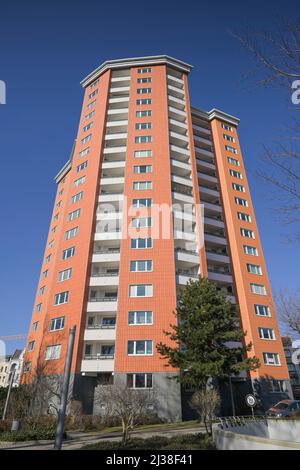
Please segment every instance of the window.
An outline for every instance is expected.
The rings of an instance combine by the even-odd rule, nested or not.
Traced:
[[[245,190],[244,186],[240,185],[236,183],[232,183],[232,188],[237,191],[244,192],[245,192]]]
[[[228,156],[227,159],[228,163],[229,163],[236,166],[240,166],[240,164],[238,160]]]
[[[134,173],[140,173],[138,174],[145,173],[151,173],[152,171],[152,166],[150,165],[137,165],[139,166],[134,166]]]
[[[50,360],[59,359],[60,357],[61,349],[61,345],[53,345],[47,347],[45,353],[45,360]]]
[[[90,151],[90,147],[88,147],[86,148],[80,152],[79,152],[78,156],[79,154],[79,158],[80,158],[87,155]]]
[[[148,99],[137,99],[136,101],[136,105],[148,105],[152,104],[152,99],[146,98]]]
[[[43,295],[45,291],[45,287],[47,286],[42,286],[39,290],[39,295]]]
[[[62,317],[58,317],[51,320],[50,322],[49,331],[55,331],[63,329],[65,324],[65,318],[63,315]]]
[[[74,256],[75,252],[75,247],[71,247],[67,249],[62,252],[62,259],[64,260]]]
[[[143,73],[151,73],[152,69],[148,67],[146,68],[139,68],[137,72],[140,74]]]
[[[153,312],[151,311],[129,311],[128,314],[128,324],[131,325],[143,325],[152,324],[153,322]]]
[[[271,340],[275,340],[275,334],[273,329],[269,328],[267,328],[259,327],[258,330],[260,339]]]
[[[286,392],[286,385],[284,380],[270,379],[268,381],[269,391],[272,393],[282,393]]]
[[[269,307],[265,305],[263,305],[255,304],[254,306],[255,314],[258,316],[262,316],[269,317],[271,316]]]
[[[233,143],[235,142],[235,140],[232,136],[225,134],[223,134],[223,137],[224,139]]]
[[[151,272],[152,270],[152,260],[132,260],[134,261],[130,261],[130,272]]]
[[[90,85],[90,89],[92,89],[99,83],[99,79],[96,79],[95,82],[94,82]]]
[[[135,374],[127,374],[127,387],[130,388],[140,388],[138,389],[152,388],[152,374],[150,373],[137,373]]]
[[[85,182],[86,177],[84,176],[83,176],[78,179],[74,181],[74,186],[77,187],[81,185]]]
[[[86,108],[89,109],[90,109],[95,105],[97,100],[96,99],[94,100],[88,104],[87,104]]]
[[[225,150],[231,153],[236,154],[238,153],[236,149],[231,146],[225,145]]]
[[[151,83],[152,80],[151,77],[146,77],[144,78],[139,78],[137,79],[137,83]]]
[[[80,215],[81,209],[76,209],[78,210],[73,211],[68,214],[68,220],[71,221],[80,217]]]
[[[87,167],[88,165],[88,161],[84,161],[84,162],[79,165],[78,165],[76,169],[77,173],[81,171]]]
[[[93,121],[91,122],[85,126],[83,128],[83,132],[85,132],[89,130],[89,129],[93,127]]]
[[[88,99],[90,99],[94,97],[94,96],[98,94],[98,89],[94,90],[91,94],[88,95]]]
[[[242,236],[254,239],[255,237],[254,232],[252,230],[244,229],[246,228],[242,228],[241,227],[240,232]]]
[[[141,111],[136,111],[136,116],[137,118],[144,117],[150,117],[152,115],[152,111],[150,110],[143,110]]]
[[[63,196],[62,195],[64,191],[64,189],[61,189],[60,193],[59,191],[59,196]]]
[[[56,207],[58,207],[58,209],[61,205],[62,200],[61,202],[61,200],[57,202]]]
[[[57,226],[55,226],[51,229],[51,233],[55,233],[57,228]]]
[[[131,226],[134,228],[139,228],[152,227],[152,218],[150,217],[142,217],[140,218],[133,218],[132,221]]]
[[[147,122],[143,123],[137,123],[135,124],[135,128],[136,130],[140,130],[151,129],[152,127],[152,123],[150,122]]]
[[[72,202],[73,204],[79,201],[83,198],[83,193],[81,190],[81,192],[76,194],[73,196],[72,197]]]
[[[235,198],[235,203],[242,206],[247,207],[248,207],[248,202],[247,200],[236,197]]]
[[[239,179],[243,179],[243,177],[241,173],[237,171],[230,169],[229,171],[231,176],[235,177]]]
[[[135,239],[131,239],[131,248],[134,249],[139,249],[152,248],[152,238],[137,238]]]
[[[42,276],[44,279],[47,278],[49,270],[48,269],[46,270],[42,273]]]
[[[65,232],[65,240],[68,240],[75,237],[77,235],[78,231],[78,227],[75,227]]]
[[[139,158],[147,157],[151,157],[152,155],[152,150],[139,150],[134,152],[134,157]]]
[[[30,371],[31,369],[31,362],[29,361],[25,362],[24,365],[23,372],[26,373]]]
[[[152,181],[136,181],[138,182],[133,182],[133,189],[136,190],[151,190],[152,188]]]
[[[249,273],[253,274],[262,275],[262,270],[260,265],[256,265],[247,263],[247,269]]]
[[[137,90],[137,94],[148,94],[152,92],[152,89],[150,88],[138,88]]]
[[[248,222],[251,222],[251,216],[248,214],[240,212],[238,212],[237,215],[238,215],[238,219],[241,220]]]
[[[92,134],[89,134],[80,141],[80,144],[83,145],[85,144],[91,140]]]
[[[58,274],[58,282],[62,282],[71,278],[72,274],[72,268],[68,268],[68,269],[61,271]]]
[[[153,342],[150,340],[137,340],[133,341],[129,340],[127,344],[127,354],[130,355],[152,355],[153,351]]]
[[[136,285],[130,285],[129,288],[129,297],[152,297],[153,295],[153,286],[149,284],[140,284]]]
[[[85,116],[84,119],[86,121],[90,119],[95,113],[95,110],[92,111]]]
[[[58,305],[67,303],[68,302],[69,292],[67,291],[63,292],[62,292],[55,295],[54,300],[54,305]]]
[[[132,202],[132,207],[136,208],[143,207],[151,207],[152,205],[152,199],[150,198],[145,198],[141,199],[133,199]]]
[[[151,143],[152,141],[152,137],[150,136],[138,136],[136,137],[135,138],[135,143]]]
[[[36,321],[32,324],[32,332],[36,332],[38,327],[38,323],[40,322]]]
[[[45,262],[48,263],[50,262],[51,258],[51,254],[50,254],[45,258]]]
[[[42,303],[40,303],[36,305],[36,312],[39,312],[37,313],[41,312],[42,308]]]
[[[264,364],[267,365],[276,365],[280,366],[281,365],[280,362],[279,354],[277,353],[272,353],[264,352],[263,355]]]
[[[226,130],[231,131],[233,131],[233,128],[227,124],[223,123],[221,123],[221,127]]]
[[[28,344],[27,351],[30,352],[34,350],[35,341],[30,341]]]
[[[246,245],[243,246],[244,250],[244,253],[248,255],[258,256],[258,252],[257,248],[252,246]]]
[[[59,212],[58,214],[57,212],[53,218],[56,222],[57,221],[59,216]]]
[[[266,295],[266,289],[264,285],[256,284],[252,283],[250,284],[251,290],[251,292],[255,294],[262,295]]]
[[[48,248],[52,248],[54,245],[54,240],[51,240],[48,244]]]

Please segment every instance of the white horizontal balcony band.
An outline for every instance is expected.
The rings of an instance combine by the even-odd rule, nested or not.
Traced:
[[[205,232],[204,237],[205,242],[210,242],[217,245],[227,246],[227,242],[225,238],[223,237],[218,237],[220,236],[211,235],[206,233]]]
[[[208,270],[208,279],[212,281],[218,282],[231,284],[233,281],[232,277],[230,274],[226,274],[220,273],[212,272]]]
[[[99,263],[104,262],[102,263],[113,262],[120,262],[120,253],[106,252],[108,253],[94,253],[92,257],[92,263]]]
[[[178,83],[179,84],[183,86],[184,84],[183,80],[170,74],[167,74],[167,79],[171,80]]]
[[[209,169],[215,172],[216,168],[215,164],[207,162],[203,160],[197,158],[196,161],[198,167],[203,168]]]
[[[96,219],[97,221],[114,220],[122,220],[123,216],[123,213],[121,212],[97,212]]]
[[[115,121],[110,121],[106,123],[106,127],[109,128],[120,126],[127,126],[128,124],[128,120],[121,120],[117,121],[117,120]]]
[[[184,99],[185,94],[184,89],[180,88],[174,86],[169,83],[167,84],[168,92],[171,94],[175,94],[175,96],[178,96],[179,94],[179,98]]]
[[[121,114],[128,114],[128,109],[124,108],[118,108],[120,109],[116,108],[118,109],[111,109],[107,111],[107,115],[111,116]]]
[[[189,141],[188,137],[173,131],[170,131],[169,133],[170,137],[174,137],[172,138],[180,140],[186,143],[190,142]]]
[[[124,184],[124,177],[104,177],[100,179],[100,186],[102,186],[114,184]]]
[[[232,304],[236,304],[236,297],[232,295],[228,295],[226,296],[227,298]]]
[[[174,168],[183,169],[181,170],[191,171],[191,167],[189,163],[182,162],[174,159],[171,159],[171,164]]]
[[[201,155],[204,155],[212,158],[213,160],[214,156],[214,153],[211,151],[206,150],[202,148],[197,147],[197,145],[195,145],[195,153],[200,156],[201,159]]]
[[[175,103],[179,105],[181,105],[182,109],[182,111],[185,107],[185,101],[181,99],[173,97],[173,96],[168,94],[168,97],[170,104]]]
[[[206,202],[204,202],[204,209],[205,209],[216,212],[221,213],[222,213],[222,207],[218,205]]]
[[[195,215],[186,211],[182,212],[178,210],[173,210],[174,219],[175,218],[181,220],[185,220],[193,222],[195,222]]]
[[[122,153],[122,152],[126,153],[127,146],[120,146],[118,147],[104,148],[103,153],[105,154],[109,154]]]
[[[97,360],[87,360],[83,359],[81,365],[81,372],[110,372],[114,371],[114,359],[110,359],[102,360],[101,359]]]
[[[108,329],[100,328],[86,328],[84,332],[84,341],[114,341],[116,338],[116,329],[114,328],[106,328]]]
[[[218,253],[214,253],[212,252],[206,251],[206,257],[208,261],[213,261],[218,262],[224,264],[230,264],[230,259],[227,255],[223,255]]]
[[[127,133],[117,133],[113,134],[106,134],[105,136],[105,140],[112,140],[123,139],[127,139]]]
[[[174,239],[183,239],[181,240],[191,241],[195,242],[196,240],[196,236],[195,232],[183,232],[179,230],[174,229]]]
[[[193,187],[193,183],[191,179],[180,177],[175,175],[171,175],[171,181],[175,183],[181,184],[189,187]]]
[[[180,275],[176,275],[176,284],[181,285],[186,285],[190,279],[194,280],[198,279],[198,275],[192,275],[178,274]]]
[[[190,253],[183,251],[178,250],[176,251],[175,252],[175,260],[193,264],[193,265],[198,264],[200,264],[200,260],[199,255],[198,253]]]
[[[87,312],[92,313],[99,313],[103,312],[108,313],[113,312],[117,313],[117,301],[103,301],[99,302],[95,301],[96,302],[88,302],[87,305]]]
[[[122,194],[109,194],[105,195],[100,195],[98,199],[98,201],[99,203],[104,202],[110,202],[119,201],[123,201],[124,197],[124,195]]]
[[[128,92],[130,91],[130,87],[128,86],[121,86],[117,87],[111,87],[110,89],[110,93]]]
[[[181,154],[186,156],[190,156],[190,151],[186,149],[181,148],[173,144],[171,144],[170,147],[171,152],[173,152]]]
[[[198,172],[197,175],[199,180],[210,182],[216,184],[218,183],[218,179],[214,176],[208,175],[204,173]]]
[[[214,190],[201,186],[199,186],[200,194],[202,193],[205,194],[213,196],[218,198],[220,197],[220,193],[218,191]]]
[[[217,220],[213,218],[206,216],[204,219],[204,225],[207,226],[211,226],[219,228],[224,228],[224,222],[220,220]]]
[[[184,111],[182,111],[178,109],[171,106],[168,106],[168,109],[170,113],[174,113],[178,115],[179,116],[186,118],[186,112]]]
[[[125,168],[125,161],[112,161],[108,162],[104,162],[102,163],[102,167],[103,171],[105,169]]]
[[[129,102],[129,97],[121,97],[117,98],[110,98],[109,100],[109,104],[112,104],[124,102]]]
[[[122,235],[122,232],[97,232],[99,233],[95,233],[94,240],[96,241],[115,240],[120,240]]]
[[[185,123],[172,118],[169,119],[169,124],[172,125],[176,126],[185,130],[187,130],[187,124]]]
[[[128,76],[112,77],[111,80],[112,83],[116,82],[129,81],[130,81],[130,75]]]
[[[183,194],[177,191],[172,191],[172,194],[173,200],[177,200],[185,203],[189,203],[194,204],[194,200],[193,196],[188,196],[190,195]]]
[[[194,136],[193,136],[195,141],[198,142],[203,143],[208,145],[212,145],[212,142],[210,140],[197,136],[199,135],[194,134]]]
[[[192,125],[192,126],[194,130],[205,133],[206,134],[211,136],[211,131],[207,129],[202,127],[195,124]]]
[[[106,275],[97,276],[93,277],[91,274],[89,285],[92,287],[97,287],[105,286],[103,287],[110,286],[118,286],[119,282],[119,276],[108,276],[110,275],[104,276]]]

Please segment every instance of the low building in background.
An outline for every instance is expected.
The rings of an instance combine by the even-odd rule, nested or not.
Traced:
[[[282,337],[282,341],[288,369],[291,384],[293,393],[295,399],[300,400],[300,366],[299,362],[300,358],[300,348],[294,347],[291,337],[286,336]],[[298,358],[298,362],[293,360],[294,354],[298,349],[299,351]]]
[[[12,355],[8,355],[4,358],[0,359],[0,387],[8,387],[9,383],[12,372],[15,370],[15,373],[13,383],[13,387],[18,387],[20,383],[20,376],[22,368],[25,350],[17,349]]]

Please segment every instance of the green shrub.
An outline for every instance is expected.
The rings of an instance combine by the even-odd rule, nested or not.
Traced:
[[[41,430],[34,430],[28,431],[22,430],[15,432],[4,432],[0,434],[0,441],[4,441],[17,442],[26,441],[49,440],[54,440],[55,438],[55,432],[51,430],[43,430],[39,429]]]

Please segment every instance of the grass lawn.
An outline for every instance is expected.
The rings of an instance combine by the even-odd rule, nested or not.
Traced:
[[[196,420],[192,420],[190,421],[179,422],[173,423],[166,423],[146,425],[142,425],[135,427],[134,431],[144,430],[148,430],[155,429],[160,430],[183,429],[187,429],[196,427],[200,427],[200,422]],[[120,426],[113,426],[115,427],[110,427],[102,429],[98,434],[102,434],[122,432],[122,427]],[[90,432],[92,431],[88,431],[86,432]]]
[[[81,450],[215,450],[212,438],[204,434],[199,433],[199,434],[180,435],[169,438],[161,436],[156,436],[145,439],[135,438],[130,439],[126,445],[122,446],[121,442],[113,442],[105,441],[83,447]]]

